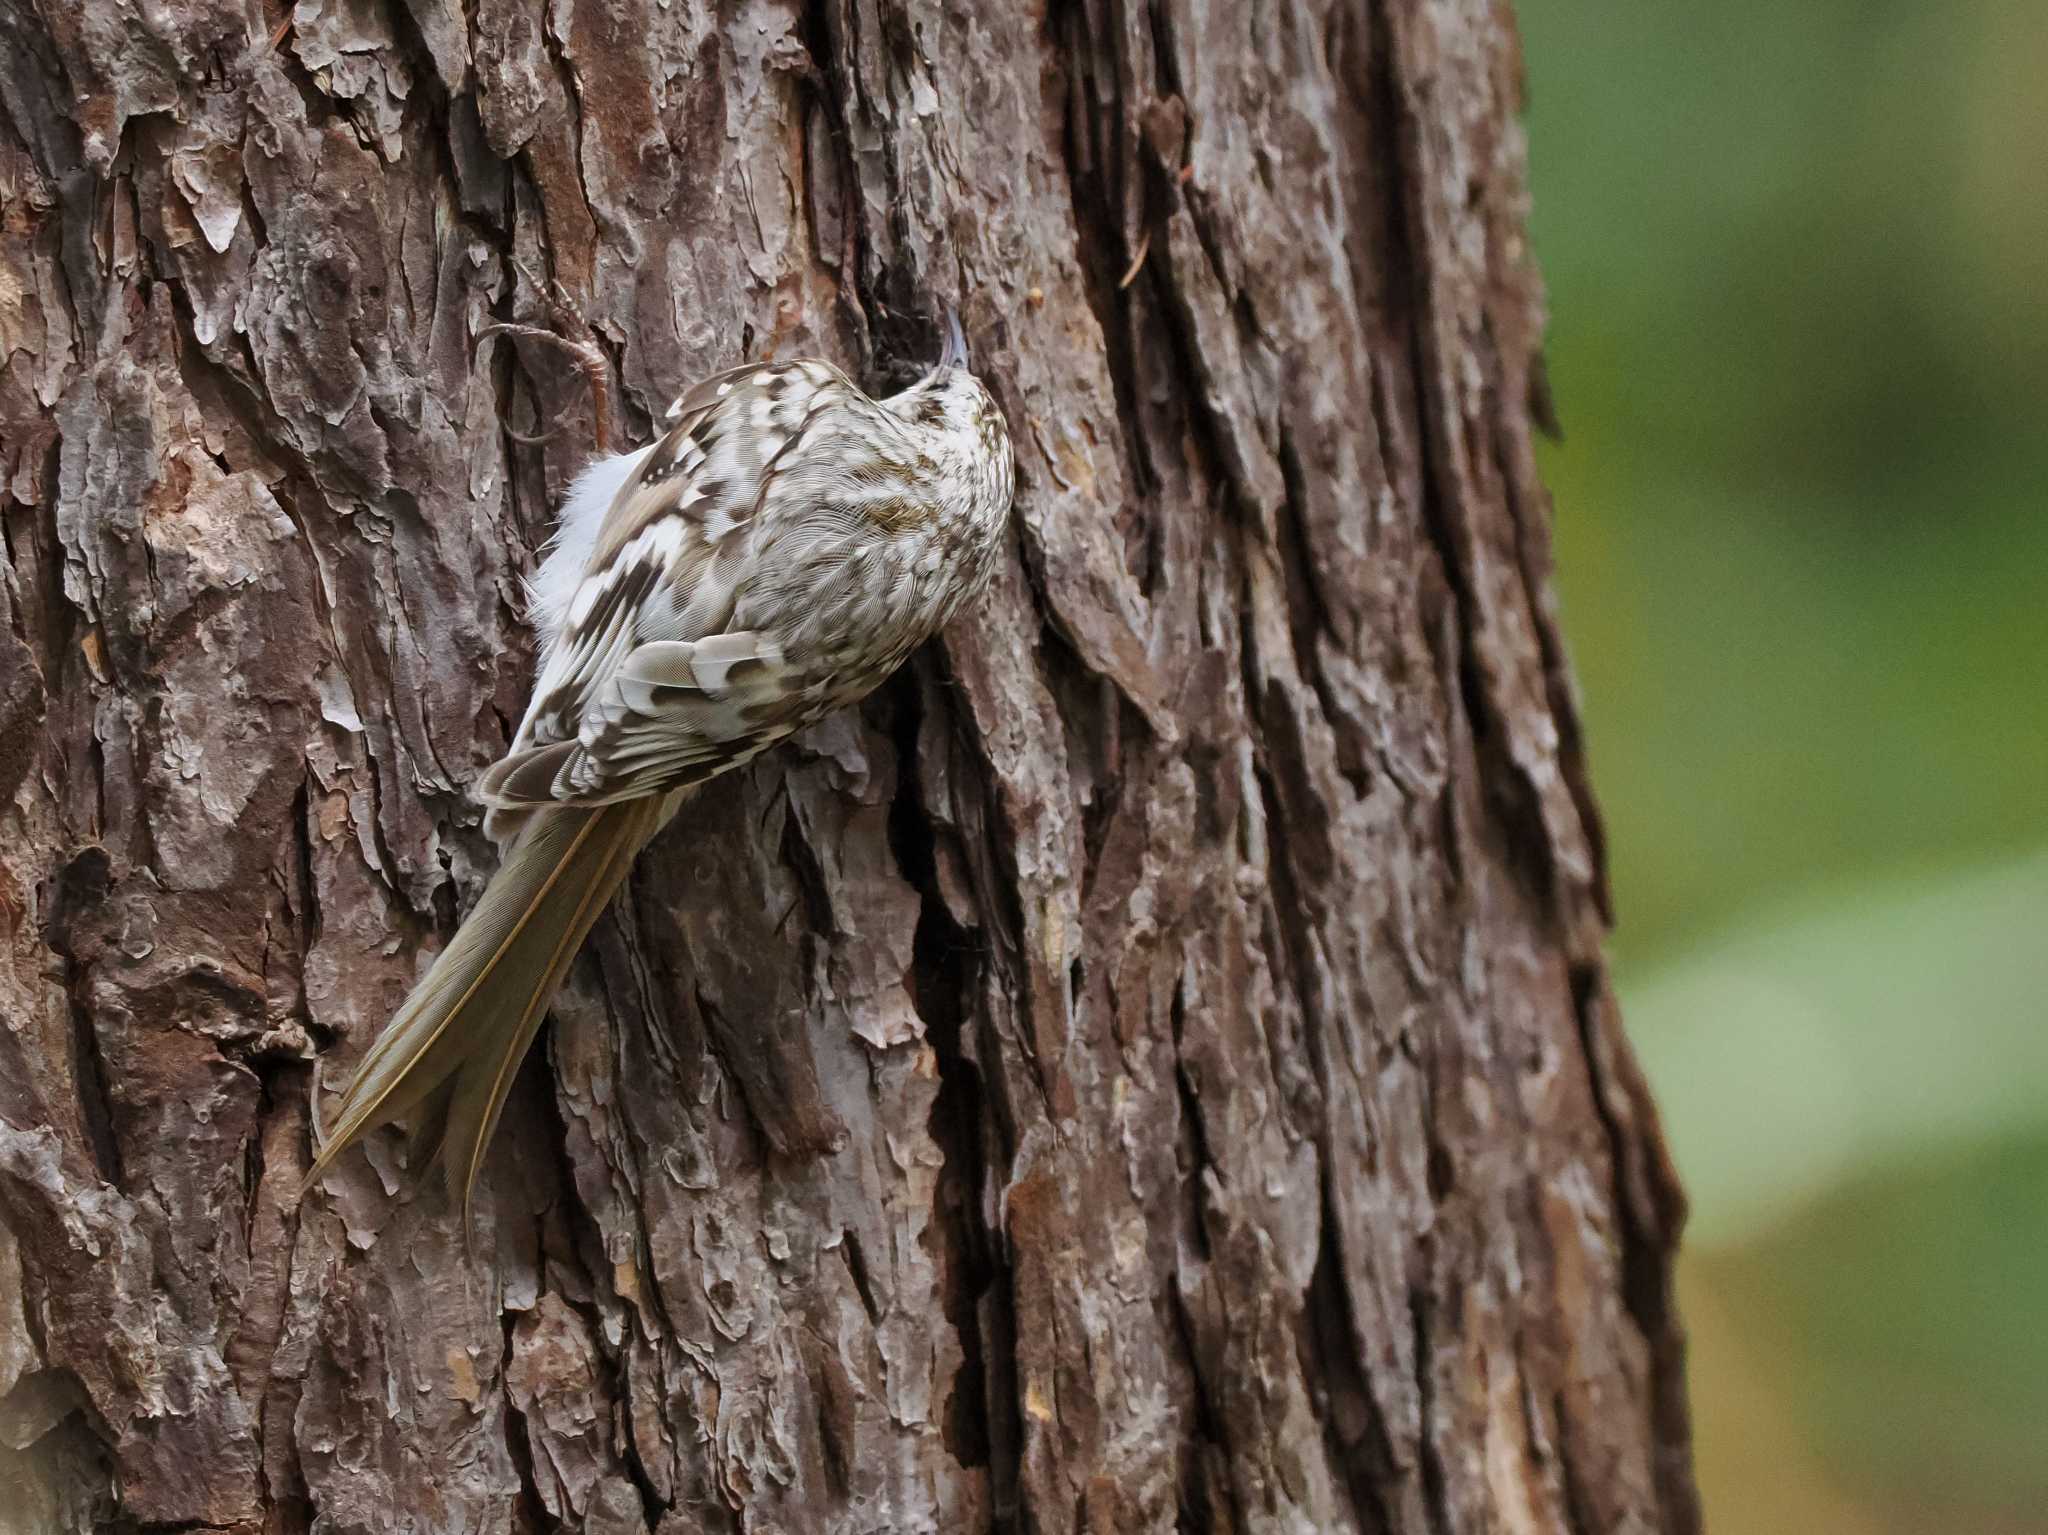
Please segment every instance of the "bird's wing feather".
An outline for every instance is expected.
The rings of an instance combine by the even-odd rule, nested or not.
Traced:
[[[866,405],[864,395],[834,368],[809,362],[752,366],[723,373],[695,387],[670,409],[675,423],[620,487],[597,533],[590,561],[556,632],[548,637],[531,702],[507,756],[486,773],[479,792],[485,803],[502,810],[551,803],[605,804],[702,780],[750,756],[775,737],[799,707],[781,648],[763,634],[734,628],[735,613],[757,570],[761,509],[815,424]]]

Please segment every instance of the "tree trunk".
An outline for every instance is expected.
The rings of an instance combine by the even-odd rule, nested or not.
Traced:
[[[0,1525],[11,1529],[1578,1532],[1697,1529],[1669,1266],[1682,1206],[1605,977],[1602,854],[1549,584],[1548,505],[1532,461],[1542,297],[1526,245],[1518,45],[1505,7],[1464,0],[1288,5],[781,0],[404,0],[0,0],[0,411],[6,530],[0,577]],[[862,708],[704,794],[647,854],[559,1000],[492,1148],[471,1231],[386,1135],[295,1207],[316,1083],[339,1081],[493,866],[469,787],[504,747],[531,671],[519,587],[591,436],[588,391],[553,348],[474,339],[492,319],[547,320],[546,277],[600,337],[633,442],[692,379],[744,358],[822,353],[872,383],[936,350],[938,306],[954,299],[1019,449],[1016,533],[989,600]]]

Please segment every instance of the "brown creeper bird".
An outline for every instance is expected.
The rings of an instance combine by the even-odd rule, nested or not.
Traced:
[[[809,360],[744,366],[702,382],[675,402],[667,434],[639,452],[598,458],[572,485],[550,551],[528,590],[542,645],[533,696],[506,755],[485,773],[479,791],[504,862],[454,936],[347,1081],[306,1184],[377,1125],[411,1115],[467,1203],[513,1077],[571,960],[640,849],[673,815],[685,794],[873,689],[986,585],[1013,498],[1014,465],[1005,418],[971,372],[956,318],[940,363],[909,389],[877,402],[827,362]]]

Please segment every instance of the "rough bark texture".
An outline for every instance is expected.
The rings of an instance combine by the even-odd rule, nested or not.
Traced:
[[[0,1527],[378,1531],[1687,1531],[1697,1528],[1669,1269],[1681,1204],[1604,975],[1601,850],[1550,593],[1546,498],[1533,468],[1541,294],[1526,246],[1517,41],[1502,4],[1063,0],[1049,9],[884,0],[300,0],[0,0],[0,495]],[[315,1075],[334,1080],[381,1024],[491,867],[468,787],[504,745],[530,670],[518,586],[589,436],[586,393],[552,349],[473,342],[492,319],[543,317],[534,274],[552,275],[604,342],[634,441],[693,377],[746,357],[822,352],[869,379],[936,347],[935,306],[954,296],[1020,446],[1016,536],[990,601],[865,707],[701,798],[647,856],[578,968],[506,1116],[480,1195],[474,1242],[385,1137],[295,1210]]]

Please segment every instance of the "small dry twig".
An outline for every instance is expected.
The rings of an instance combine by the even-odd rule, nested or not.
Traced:
[[[519,338],[552,343],[569,352],[585,375],[591,389],[594,415],[593,434],[598,454],[611,453],[611,421],[608,361],[593,340],[580,340],[543,327],[510,322],[499,322],[484,327],[477,335],[478,346],[497,335],[506,334]],[[507,429],[516,441],[532,444],[545,441],[560,429],[560,414],[536,437],[527,437]]]
[[[1151,231],[1147,229],[1141,239],[1135,255],[1129,267],[1120,279],[1118,284],[1119,290],[1127,289],[1138,275],[1148,256],[1151,237]]]

